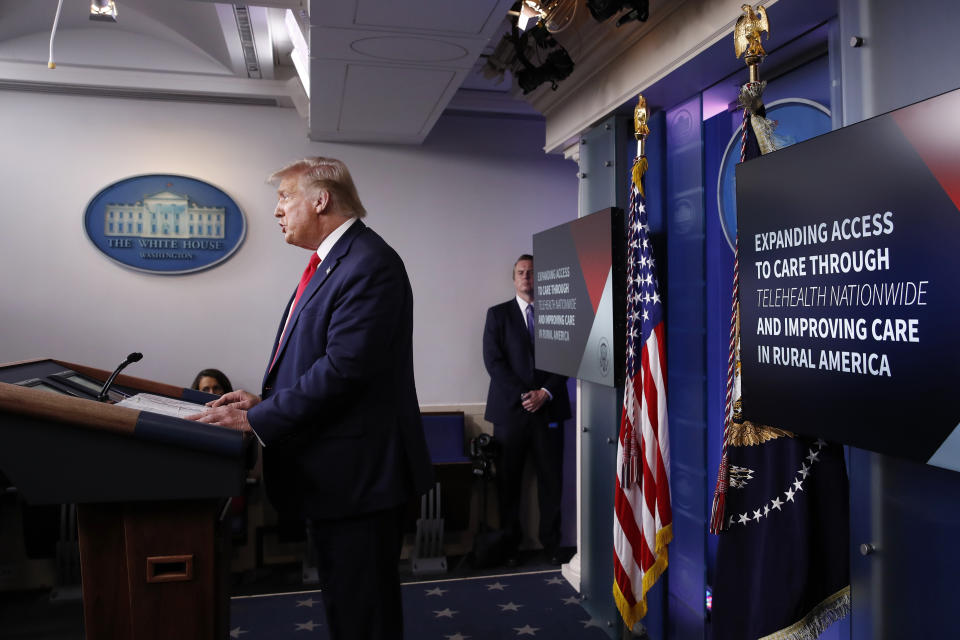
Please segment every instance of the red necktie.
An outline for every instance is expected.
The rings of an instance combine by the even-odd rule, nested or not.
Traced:
[[[301,296],[307,285],[315,273],[321,260],[318,254],[314,251],[303,273],[298,286],[295,297],[290,308],[290,314],[292,314]]]
[[[287,326],[301,296],[316,271],[321,260],[318,254],[314,251],[302,275],[294,298],[289,310],[286,322],[275,352],[274,357],[271,363],[271,370],[275,363],[286,331]]]

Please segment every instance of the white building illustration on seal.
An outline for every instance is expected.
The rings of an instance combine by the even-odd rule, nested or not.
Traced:
[[[225,207],[200,207],[186,196],[167,191],[163,191],[146,197],[142,201],[132,204],[107,204],[104,208],[104,236],[128,236],[154,238],[197,238],[220,239],[225,238]]]

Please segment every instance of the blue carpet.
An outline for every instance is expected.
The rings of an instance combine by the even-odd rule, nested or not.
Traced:
[[[608,638],[600,621],[593,620],[580,605],[579,597],[557,570],[472,578],[408,583],[402,586],[405,640],[494,640],[511,638],[560,638],[572,640],[604,640]],[[243,640],[328,639],[328,634],[319,591],[232,598],[231,603],[231,637]]]

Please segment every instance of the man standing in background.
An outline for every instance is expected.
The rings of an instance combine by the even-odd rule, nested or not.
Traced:
[[[347,167],[336,159],[307,158],[277,171],[269,180],[278,186],[278,202],[274,214],[287,243],[310,251],[310,260],[295,293],[282,315],[259,396],[234,390],[210,404],[214,408],[193,419],[254,432],[263,445],[264,481],[268,496],[279,513],[308,520],[318,552],[318,569],[330,635],[333,640],[403,638],[403,627],[398,567],[402,540],[404,505],[431,487],[432,469],[421,422],[414,378],[412,342],[413,300],[407,273],[398,254],[359,219],[366,215]]]
[[[498,494],[501,526],[505,534],[507,566],[517,566],[521,533],[519,509],[523,468],[528,452],[532,458],[537,478],[539,513],[539,538],[550,563],[561,564],[559,555],[563,436],[562,421],[571,416],[565,377],[538,370],[534,367],[534,346],[535,324],[532,255],[524,254],[514,264],[513,275],[516,297],[488,309],[483,338],[483,354],[490,381],[484,419],[494,424],[494,434],[500,445],[500,457],[497,464]]]

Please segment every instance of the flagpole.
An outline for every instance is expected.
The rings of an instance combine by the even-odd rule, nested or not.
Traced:
[[[748,137],[748,128],[752,126],[752,115],[764,116],[761,98],[765,83],[759,80],[759,67],[767,56],[761,42],[761,34],[765,32],[769,35],[769,23],[764,6],[759,6],[756,13],[747,5],[743,6],[745,14],[739,18],[734,29],[734,47],[737,58],[744,54],[744,61],[748,68],[749,79],[741,88],[737,101],[743,110],[741,149],[741,162],[745,162]],[[713,500],[709,531],[717,535],[726,528],[725,517],[726,494],[729,486],[728,447],[734,413],[734,406],[738,398],[736,379],[738,373],[740,345],[739,334],[740,317],[739,308],[739,232],[735,240],[727,378],[726,386],[723,435],[721,457]]]

